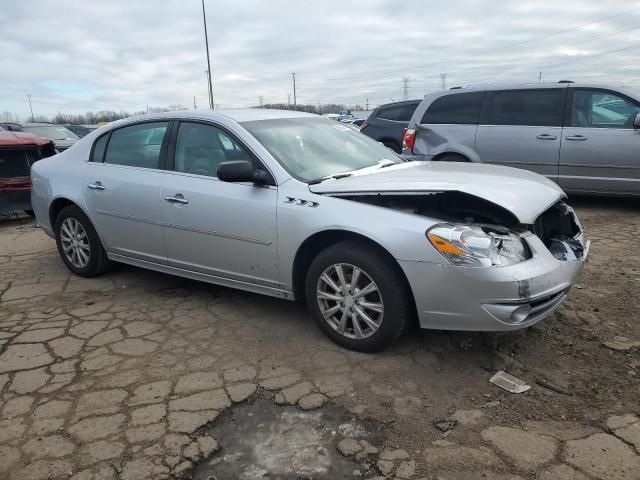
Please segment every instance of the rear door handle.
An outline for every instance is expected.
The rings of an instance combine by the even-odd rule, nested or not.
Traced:
[[[564,137],[567,139],[565,140],[578,141],[584,141],[588,138],[582,135],[573,135],[571,136]]]
[[[165,201],[169,202],[170,203],[183,204],[187,204],[189,203],[187,199],[186,200],[182,194],[177,194],[173,197],[169,196],[165,197]]]
[[[105,190],[105,188],[100,181],[97,181],[93,183],[88,185],[88,188],[92,190]]]
[[[542,140],[556,140],[557,138],[557,136],[548,134],[539,134],[541,135],[537,135],[536,138]]]

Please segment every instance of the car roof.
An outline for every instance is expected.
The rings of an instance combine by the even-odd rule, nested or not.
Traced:
[[[518,83],[504,84],[497,83],[493,84],[479,84],[457,87],[453,87],[447,90],[442,90],[428,93],[424,97],[436,94],[439,96],[451,93],[458,93],[480,91],[503,90],[534,89],[561,88],[583,88],[604,89],[618,91],[622,93],[630,95],[629,89],[622,86],[592,83],[583,83],[568,81],[561,81],[557,82]]]
[[[50,140],[38,136],[30,133],[9,131],[0,131],[0,147],[15,146],[35,145],[39,146],[49,144]]]
[[[223,117],[227,118],[239,123],[251,121],[296,118],[322,118],[318,115],[299,111],[268,109],[245,108],[240,108],[236,109],[221,109],[213,111],[209,110],[190,110],[152,113],[138,116],[128,117],[108,124],[108,131],[120,127],[140,122],[157,120],[162,121],[180,119],[219,120]]]

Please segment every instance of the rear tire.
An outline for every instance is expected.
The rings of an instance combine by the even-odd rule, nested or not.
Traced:
[[[308,308],[321,330],[338,345],[348,349],[371,353],[379,351],[396,341],[406,330],[414,315],[413,301],[406,281],[398,264],[383,251],[362,241],[350,239],[334,244],[318,254],[311,263],[306,275],[305,292]]]
[[[84,277],[93,277],[105,272],[110,268],[110,262],[94,227],[89,219],[80,208],[74,205],[69,205],[60,211],[54,223],[54,232],[59,253],[67,268],[75,274]]]
[[[442,156],[437,158],[435,161],[450,162],[465,162],[467,163],[471,161],[466,157],[462,155],[458,154],[445,154]]]

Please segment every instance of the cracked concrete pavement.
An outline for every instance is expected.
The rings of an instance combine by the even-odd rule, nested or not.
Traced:
[[[640,364],[637,317],[640,258],[636,252],[640,223],[638,211],[625,204],[591,202],[578,208],[593,242],[592,262],[567,303],[555,316],[535,328],[500,337],[442,332],[415,332],[383,354],[369,355],[342,350],[322,335],[300,305],[123,266],[97,279],[84,279],[71,275],[59,260],[54,242],[24,219],[0,222],[0,479],[110,479],[177,478],[191,475],[195,465],[225,448],[225,438],[213,438],[205,431],[224,411],[259,394],[278,404],[311,410],[330,403],[369,425],[368,440],[359,431],[344,431],[337,449],[354,463],[352,476],[370,478],[480,479],[640,479],[640,407],[637,395]],[[490,374],[503,367],[534,385],[529,393],[514,397],[487,383]],[[568,396],[535,385],[535,379],[543,376],[576,393]],[[443,435],[431,423],[440,416],[458,421],[453,431]],[[623,334],[631,346],[617,349],[604,345]],[[616,246],[606,243],[612,222],[619,237]],[[612,263],[619,253],[636,245],[635,255]]]

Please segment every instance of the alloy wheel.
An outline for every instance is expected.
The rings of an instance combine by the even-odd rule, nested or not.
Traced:
[[[368,338],[377,332],[382,324],[384,313],[384,305],[382,296],[377,285],[364,270],[354,265],[342,263],[332,265],[324,270],[317,283],[316,294],[319,307],[324,319],[335,331],[348,338],[357,339]]]
[[[90,258],[90,245],[88,236],[83,226],[77,219],[69,217],[62,222],[60,230],[60,238],[62,249],[67,260],[75,267],[81,269],[85,268],[89,262]]]

